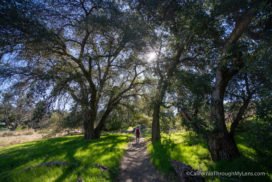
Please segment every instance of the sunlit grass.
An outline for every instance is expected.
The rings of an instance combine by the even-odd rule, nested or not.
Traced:
[[[236,139],[241,156],[231,161],[212,162],[205,140],[198,136],[192,132],[185,131],[171,134],[171,136],[163,134],[161,143],[149,144],[148,148],[153,164],[161,171],[167,174],[173,172],[173,169],[170,164],[170,160],[177,160],[187,164],[198,170],[205,171],[210,171],[227,172],[231,171],[246,172],[266,172],[267,176],[257,177],[239,177],[235,176],[227,177],[206,177],[207,181],[272,181],[272,152],[270,148],[272,140],[271,134],[266,132],[254,134],[249,127],[237,133]],[[264,134],[266,136],[265,141],[260,140]],[[256,126],[251,129],[257,130]],[[256,122],[251,124],[258,125]],[[258,129],[261,129],[259,125]],[[265,145],[261,144],[265,142]]]
[[[189,132],[181,132],[179,133],[175,133],[170,136],[162,135],[162,140],[161,144],[157,143],[153,145],[151,143],[148,147],[148,149],[151,154],[151,159],[157,168],[166,173],[171,172],[172,168],[170,164],[170,160],[175,160],[182,161],[187,164],[191,165],[194,168],[199,169],[204,171],[208,169],[207,164],[211,163],[210,160],[209,153],[206,147],[204,146],[203,141],[196,140],[194,134]]]
[[[128,135],[109,134],[101,137],[101,139],[92,141],[87,141],[83,140],[82,136],[77,136],[57,138],[39,141],[16,145],[10,147],[0,148],[0,181],[17,182],[30,182],[40,181],[44,182],[59,181],[75,181],[79,175],[85,181],[111,181],[115,179],[118,174],[120,160],[127,145]],[[65,166],[38,166],[50,161],[60,161],[69,163]],[[97,164],[107,167],[109,169],[104,171],[97,167]]]

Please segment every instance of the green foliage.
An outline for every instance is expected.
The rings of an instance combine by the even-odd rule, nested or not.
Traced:
[[[0,165],[1,170],[0,175],[0,181],[10,181],[8,182],[19,181],[25,182],[32,181],[34,182],[39,181],[51,182],[52,181],[76,181],[78,175],[85,181],[91,181],[95,182],[100,181],[113,181],[117,176],[119,168],[119,163],[127,144],[127,135],[115,135],[111,134],[102,136],[101,139],[92,141],[86,141],[80,136],[76,136],[51,139],[16,145],[9,147],[1,148],[0,157],[1,162]],[[38,165],[52,161],[58,161],[67,162],[68,166],[40,166]],[[97,167],[97,164],[107,167],[109,170],[103,171]]]
[[[122,123],[123,123],[125,122],[120,119],[122,118],[112,117],[111,117],[108,122],[107,122],[105,126],[105,130],[110,131],[114,131],[115,129],[115,131],[122,128]]]
[[[271,120],[272,118],[272,102],[271,98],[267,98],[266,100],[262,100],[258,102],[256,102],[256,115],[260,118],[266,120]]]
[[[181,70],[179,72],[178,70],[177,77],[179,78],[183,78],[176,81],[178,82],[177,84],[178,86],[182,86],[188,89],[192,94],[202,96],[206,94],[211,92],[211,88],[210,84],[211,80],[211,75],[209,74],[202,74],[195,72],[193,72]]]
[[[134,114],[129,107],[117,106],[113,112],[111,112],[111,114],[107,121],[105,125],[105,130],[112,131],[110,130],[115,130],[127,128],[128,126],[132,125],[133,122],[131,117],[132,117],[133,113]]]
[[[77,127],[81,127],[83,122],[83,117],[81,112],[73,111],[69,113],[63,113],[61,114],[63,118],[62,117],[62,121],[61,123],[62,127],[73,128]]]
[[[211,75],[206,73],[205,74],[201,74],[198,72],[182,70],[179,70],[176,75],[176,80],[172,84],[170,89],[170,93],[176,94],[175,96],[176,98],[175,105],[180,109],[190,114],[191,120],[188,120],[184,118],[181,120],[181,124],[189,129],[191,129],[200,134],[205,133],[209,128],[209,111],[210,107],[208,104],[207,100],[211,92]]]
[[[194,133],[190,132],[181,132],[179,133],[172,133],[168,135],[164,135],[161,144],[157,143],[153,145],[149,145],[148,149],[151,154],[151,159],[155,166],[162,171],[166,173],[171,172],[172,168],[170,164],[170,160],[177,160],[185,163],[190,165],[196,169],[200,169],[206,171],[207,169],[207,164],[211,163],[208,150],[207,149],[204,140],[199,137]]]
[[[133,117],[133,118],[135,125],[139,125],[139,124],[147,126],[151,126],[151,118],[147,115],[144,113],[136,113]]]
[[[35,122],[38,123],[45,115],[47,111],[47,106],[45,102],[43,101],[41,101],[37,103],[34,110],[33,111],[32,119],[34,123]]]
[[[272,155],[271,149],[272,145],[271,139],[272,137],[271,129],[272,130],[271,120],[265,120],[253,117],[253,118],[243,121],[239,127],[237,132],[241,133],[237,136],[237,140],[241,143],[245,143],[256,151],[258,155],[266,157],[268,157]]]
[[[53,112],[51,113],[50,122],[56,124],[58,123],[56,122],[59,122],[63,120],[63,115],[61,113],[57,112]]]
[[[88,127],[97,126],[96,131],[101,130],[110,114],[124,98],[128,99],[141,89],[142,81],[139,77],[144,63],[138,57],[144,50],[149,33],[148,25],[136,11],[128,11],[121,2],[113,1],[82,1],[72,2],[67,0],[59,1],[50,1],[46,3],[33,1],[21,1],[15,0],[11,2],[7,1],[0,7],[1,16],[0,25],[1,40],[7,44],[0,47],[0,81],[5,80],[12,80],[5,91],[15,90],[11,93],[16,96],[20,94],[25,95],[34,94],[38,100],[42,99],[57,105],[76,105],[77,109],[84,118],[85,123],[90,123]],[[35,110],[34,120],[39,121],[42,114],[42,108]],[[72,116],[66,120],[69,125],[74,125],[76,118]],[[14,59],[10,60],[11,54]]]
[[[176,122],[177,122],[175,117],[173,113],[174,112],[164,110],[162,111],[161,112],[160,116],[161,128],[162,132],[164,132],[168,133],[171,129],[175,128]]]
[[[231,181],[235,180],[256,181],[271,181],[272,175],[271,171],[272,153],[270,149],[272,146],[272,136],[269,131],[271,131],[271,126],[268,121],[252,120],[244,122],[239,128],[236,139],[238,146],[242,156],[231,161],[227,161],[213,162],[210,157],[205,141],[199,136],[192,132],[187,132],[173,133],[169,135],[163,135],[162,142],[148,145],[148,150],[151,155],[151,159],[154,165],[160,170],[166,173],[171,173],[173,170],[170,164],[170,160],[176,160],[192,166],[195,169],[203,171],[216,171],[221,172],[226,171],[253,172],[266,172],[267,176],[252,177],[252,176],[238,178],[237,176],[225,177],[205,177],[209,181]]]
[[[82,127],[83,123],[83,115],[81,111],[76,107],[75,106],[71,108],[70,111],[54,110],[56,111],[51,112],[50,118],[49,121],[51,126],[55,126],[60,128],[58,129],[65,128],[78,128]]]

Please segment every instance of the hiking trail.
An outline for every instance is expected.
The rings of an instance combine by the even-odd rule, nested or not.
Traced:
[[[122,182],[166,182],[165,177],[159,173],[151,163],[150,159],[147,152],[147,141],[144,140],[144,138],[140,138],[140,143],[135,143],[135,141],[130,142],[127,150],[121,162],[120,173],[120,174],[117,181]]]

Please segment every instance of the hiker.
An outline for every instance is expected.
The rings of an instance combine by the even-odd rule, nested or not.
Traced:
[[[136,143],[139,143],[140,135],[140,130],[139,126],[138,126],[135,131],[136,139]]]

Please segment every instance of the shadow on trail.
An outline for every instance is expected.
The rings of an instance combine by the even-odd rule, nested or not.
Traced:
[[[142,143],[132,143],[131,146],[135,148],[141,148],[145,146],[145,143],[141,142]]]

